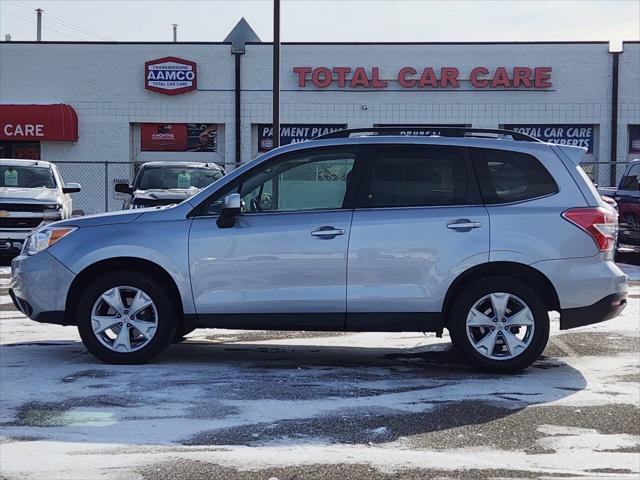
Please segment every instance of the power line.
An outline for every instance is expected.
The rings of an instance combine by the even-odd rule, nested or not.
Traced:
[[[85,35],[89,35],[93,36],[102,40],[112,40],[107,37],[80,26],[74,24],[52,14],[47,10],[46,18],[58,23],[64,27],[73,29],[80,33]],[[30,5],[22,1],[18,0],[14,0],[14,5],[26,11],[33,12],[34,8]]]
[[[19,16],[12,13],[4,10],[0,10],[2,13],[13,17],[27,23],[34,25],[36,25],[36,23],[32,21]],[[72,38],[83,41],[84,39],[80,37],[75,36],[49,27],[43,26],[43,28],[57,33]]]

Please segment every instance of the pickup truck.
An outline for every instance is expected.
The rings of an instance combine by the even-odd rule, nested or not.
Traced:
[[[640,250],[640,158],[630,162],[625,171],[621,179],[618,187],[598,188],[598,192],[603,196],[613,198],[617,204],[619,219],[618,247],[631,247],[635,250]]]
[[[133,209],[160,206],[178,203],[192,196],[210,184],[221,178],[225,173],[223,169],[214,163],[175,161],[157,161],[142,164],[132,184],[118,183],[114,186],[116,193],[125,195],[123,203],[123,209]]]
[[[14,255],[20,252],[24,241],[31,231],[47,223],[70,218],[72,211],[72,201],[69,194],[81,191],[80,184],[71,183],[65,185],[55,164],[44,161],[36,160],[0,159],[0,255]]]

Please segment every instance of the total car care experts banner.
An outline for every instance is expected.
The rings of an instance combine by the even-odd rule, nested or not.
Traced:
[[[284,124],[280,126],[280,144],[283,145],[302,142],[310,140],[320,135],[322,135],[346,128],[346,124]],[[273,148],[273,129],[271,124],[258,124],[258,150],[261,152],[267,151]]]
[[[201,124],[197,123],[181,124],[141,123],[141,151],[164,151],[187,152],[216,152],[217,148],[217,124]]]
[[[583,147],[587,148],[588,153],[593,153],[594,146],[595,130],[594,125],[570,124],[555,124],[551,125],[545,124],[505,124],[503,128],[535,137],[542,141],[557,144]]]

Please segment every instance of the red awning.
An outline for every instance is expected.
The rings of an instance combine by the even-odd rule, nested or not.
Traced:
[[[78,140],[78,116],[71,106],[64,104],[40,105],[13,105],[0,105],[0,140],[27,141],[70,141],[74,142]]]

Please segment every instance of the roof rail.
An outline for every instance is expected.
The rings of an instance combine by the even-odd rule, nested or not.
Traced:
[[[315,137],[315,140],[323,139],[344,138],[349,138],[353,133],[364,134],[360,136],[376,135],[377,136],[386,134],[392,136],[398,136],[394,133],[399,129],[415,130],[423,128],[426,129],[431,129],[438,132],[436,136],[453,137],[478,136],[482,137],[482,135],[472,135],[475,134],[485,134],[498,135],[501,137],[509,137],[513,140],[531,142],[540,142],[542,141],[532,136],[510,130],[502,129],[475,128],[467,127],[435,126],[431,127],[427,126],[423,127],[414,125],[412,126],[400,126],[395,126],[360,128],[345,129],[332,132]],[[494,138],[496,137],[485,136],[485,138]]]

